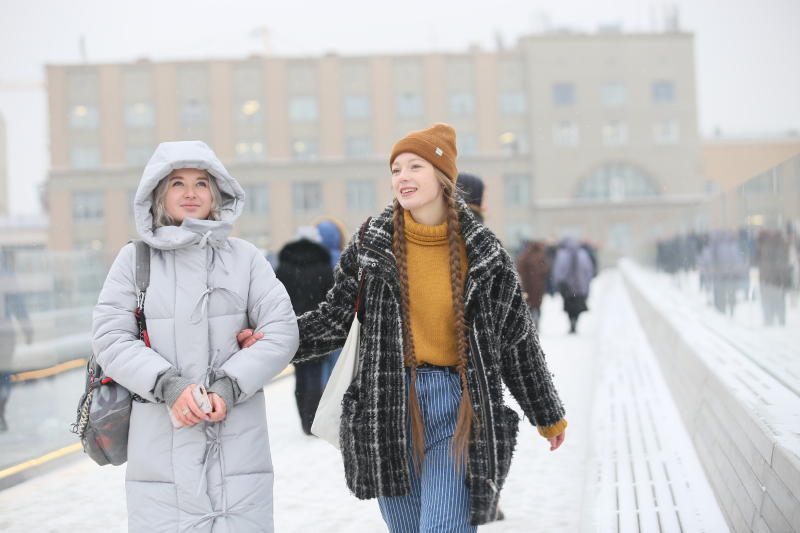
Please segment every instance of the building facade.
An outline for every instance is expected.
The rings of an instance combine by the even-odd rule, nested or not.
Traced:
[[[479,175],[486,181],[487,223],[511,249],[526,237],[557,238],[570,233],[597,243],[613,258],[641,241],[676,231],[673,221],[705,200],[696,123],[693,35],[682,33],[637,34],[605,33],[597,34],[546,34],[523,37],[513,48],[490,51],[473,48],[463,53],[344,57],[336,55],[309,58],[255,57],[237,60],[49,66],[47,70],[50,113],[51,168],[46,191],[51,224],[49,244],[53,249],[100,248],[115,250],[135,236],[131,212],[132,198],[143,167],[158,141],[196,139],[207,141],[248,192],[247,209],[237,225],[238,235],[274,251],[293,236],[296,227],[323,215],[340,218],[351,231],[392,199],[387,157],[394,142],[409,131],[440,121],[451,123],[458,132],[459,170]]]

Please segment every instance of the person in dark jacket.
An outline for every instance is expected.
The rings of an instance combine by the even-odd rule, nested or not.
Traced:
[[[347,238],[346,231],[343,225],[337,220],[330,218],[324,217],[315,221],[315,226],[319,232],[321,239],[321,244],[327,249],[330,255],[331,272],[334,269],[339,260]],[[321,385],[324,390],[339,356],[342,350],[335,350],[326,357],[322,358],[321,377]]]
[[[333,284],[333,273],[330,254],[326,248],[320,243],[321,237],[317,228],[309,226],[299,228],[298,239],[285,245],[279,253],[279,265],[276,271],[276,276],[283,284],[290,298],[296,314],[300,315],[316,307]],[[324,387],[321,376],[324,359],[319,359],[303,362],[295,362],[295,395],[302,428],[307,435],[311,435],[311,427]]]
[[[457,176],[455,130],[444,123],[410,133],[395,144],[389,161],[394,202],[363,226],[363,239],[352,237],[334,273],[335,283],[320,306],[298,318],[302,341],[294,361],[316,358],[344,345],[354,317],[356,294],[363,278],[361,328],[358,373],[343,398],[340,440],[347,485],[358,499],[376,498],[390,531],[428,531],[475,532],[476,526],[496,519],[498,499],[509,469],[518,431],[519,416],[504,403],[504,383],[553,451],[563,444],[567,422],[518,281],[515,264],[493,233],[478,221],[455,190]]]
[[[8,431],[8,425],[5,416],[7,403],[11,394],[12,384],[11,378],[14,373],[13,358],[17,342],[17,328],[14,323],[20,328],[23,333],[27,344],[31,344],[33,337],[33,328],[23,296],[17,292],[13,290],[17,285],[14,273],[10,270],[2,269],[0,273],[0,287],[8,287],[12,289],[5,293],[0,292],[0,432]]]
[[[594,268],[592,259],[584,247],[579,244],[578,240],[572,237],[567,237],[562,242],[556,254],[553,266],[553,282],[563,298],[564,311],[568,314],[570,325],[569,334],[575,334],[579,315],[588,310],[587,301],[591,281],[594,276]]]
[[[524,247],[517,260],[517,266],[522,286],[526,294],[527,304],[538,330],[540,320],[542,300],[547,288],[547,279],[550,273],[550,266],[547,256],[545,243],[538,241],[530,241]]]
[[[764,317],[764,324],[769,327],[777,321],[779,325],[786,326],[786,295],[791,283],[791,270],[789,256],[789,246],[782,234],[778,231],[763,230],[758,236],[754,259],[758,269],[762,308]]]
[[[480,222],[484,222],[484,217],[483,202],[485,186],[483,180],[479,177],[471,174],[463,173],[458,173],[457,187],[460,191],[465,202],[472,211],[475,216]]]

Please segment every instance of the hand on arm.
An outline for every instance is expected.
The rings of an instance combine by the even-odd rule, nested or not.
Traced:
[[[247,348],[255,344],[256,342],[264,337],[264,333],[262,332],[254,333],[254,329],[247,329],[240,331],[237,335],[237,340],[241,349]]]

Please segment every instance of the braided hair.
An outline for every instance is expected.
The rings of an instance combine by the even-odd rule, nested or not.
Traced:
[[[451,453],[458,470],[464,465],[468,450],[470,440],[474,411],[468,388],[467,376],[468,348],[465,317],[461,255],[462,241],[455,183],[437,169],[433,169],[443,190],[443,196],[447,211],[446,219],[447,223],[450,279],[454,317],[454,329],[458,361],[456,368],[460,378],[462,393],[458,411],[455,432],[451,446]],[[401,294],[402,328],[405,365],[410,368],[411,376],[408,402],[411,421],[412,456],[414,466],[419,473],[425,448],[424,435],[424,424],[416,392],[416,368],[417,364],[412,331],[410,325],[409,289],[404,214],[404,210],[395,198],[393,214],[393,232],[392,245],[398,269]]]

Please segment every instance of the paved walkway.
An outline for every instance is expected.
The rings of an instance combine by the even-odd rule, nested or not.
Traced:
[[[543,310],[542,341],[571,422],[564,447],[549,453],[546,442],[527,424],[522,425],[515,459],[500,502],[507,519],[479,529],[488,532],[633,532],[644,531],[723,532],[727,530],[634,312],[618,272],[602,273],[593,287],[589,313],[581,317],[578,335],[566,335],[568,325],[557,298],[546,298]],[[292,376],[270,384],[266,390],[273,462],[276,466],[275,523],[277,532],[349,532],[357,520],[359,532],[386,531],[374,501],[359,501],[347,493],[339,453],[322,441],[302,435],[293,396]],[[0,492],[0,530],[14,532],[125,531],[124,468],[98,467],[83,457],[73,464]]]

